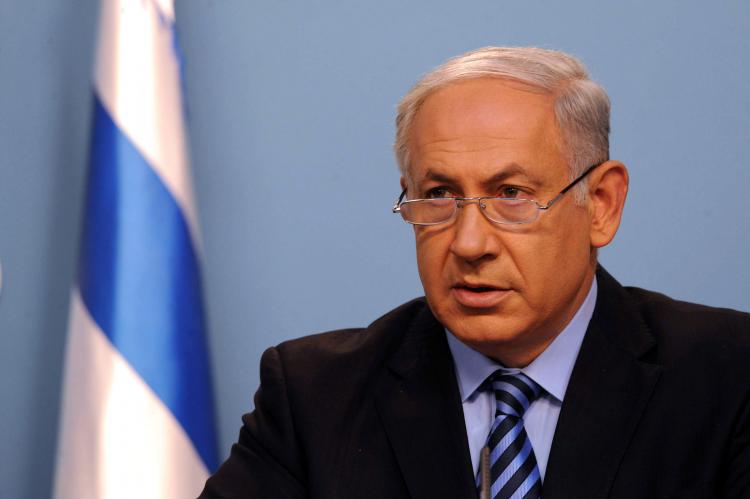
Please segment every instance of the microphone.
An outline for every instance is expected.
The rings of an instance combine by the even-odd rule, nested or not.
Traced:
[[[480,452],[480,460],[479,471],[481,482],[479,494],[480,499],[490,499],[490,489],[491,485],[490,480],[490,449],[485,445]]]

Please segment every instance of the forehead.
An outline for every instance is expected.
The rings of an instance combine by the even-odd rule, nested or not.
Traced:
[[[507,164],[552,167],[565,162],[555,118],[553,96],[518,82],[495,78],[481,78],[451,84],[436,91],[425,99],[415,118],[410,137],[412,157],[412,170],[471,166],[473,170],[485,170],[492,172]]]

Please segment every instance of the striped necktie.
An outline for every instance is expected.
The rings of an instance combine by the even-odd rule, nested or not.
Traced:
[[[494,392],[496,400],[495,416],[487,441],[490,484],[489,495],[490,499],[539,499],[541,495],[542,483],[540,474],[532,447],[523,425],[523,415],[530,405],[540,394],[543,389],[523,373],[508,374],[498,370],[488,378],[489,385]],[[481,470],[476,482],[481,489]]]

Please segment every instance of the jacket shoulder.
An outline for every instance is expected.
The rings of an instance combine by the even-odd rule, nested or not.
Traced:
[[[269,350],[273,350],[283,370],[290,387],[303,386],[307,389],[319,387],[334,391],[366,383],[372,375],[383,367],[391,356],[402,344],[406,335],[417,319],[430,310],[423,298],[417,298],[401,305],[380,317],[365,328],[349,328],[310,335],[284,342]]]
[[[683,301],[673,299],[664,294],[635,287],[625,287],[626,291],[631,296],[646,320],[659,323],[667,319],[674,324],[679,324],[681,329],[711,330],[718,329],[740,330],[740,334],[750,334],[750,313],[727,308],[715,307]]]
[[[320,361],[370,354],[377,350],[387,349],[389,344],[396,343],[417,316],[427,308],[424,298],[416,298],[388,312],[365,327],[341,329],[309,335],[280,343],[276,348],[283,357],[305,357]]]
[[[625,291],[629,294],[641,317],[663,352],[673,356],[682,356],[689,353],[696,354],[698,358],[719,353],[731,356],[745,356],[750,354],[750,314],[732,309],[714,307],[672,299],[663,294],[634,287],[626,287]]]

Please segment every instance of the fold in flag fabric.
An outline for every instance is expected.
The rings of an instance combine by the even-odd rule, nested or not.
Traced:
[[[215,428],[201,289],[199,232],[190,182],[180,76],[180,59],[171,0],[103,0],[93,86],[94,96],[89,172],[78,273],[72,291],[57,460],[53,497],[58,499],[183,498],[198,496],[210,472],[217,467]]]

